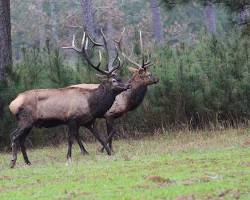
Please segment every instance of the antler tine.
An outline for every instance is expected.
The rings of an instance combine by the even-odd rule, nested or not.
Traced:
[[[118,49],[121,53],[124,58],[126,59],[132,64],[140,68],[141,68],[141,65],[134,61],[122,51],[122,46],[121,44],[124,32],[125,32],[125,26],[122,32],[119,40],[114,40],[115,43],[117,43]],[[117,47],[116,48],[117,50]]]
[[[140,39],[140,43],[141,53],[143,56],[143,47],[142,34],[141,29],[139,32]]]
[[[120,39],[118,40],[114,40],[114,42],[118,44],[119,49],[121,49],[121,44],[124,32],[125,32],[125,27],[124,27],[122,32],[121,33]]]
[[[94,45],[95,46],[104,46],[100,44],[95,42],[85,33],[84,31],[83,36],[81,43],[81,47],[80,48],[76,47],[75,42],[75,35],[74,33],[73,38],[71,46],[63,47],[61,48],[66,49],[70,49],[74,50],[78,53],[82,55],[86,60],[88,64],[89,65],[96,70],[101,73],[105,75],[109,75],[109,72],[100,69],[102,57],[101,54],[100,50],[99,53],[99,63],[96,65],[94,65],[90,59],[87,51],[88,49],[88,38]]]
[[[109,63],[110,57],[109,52],[107,44],[107,40],[105,35],[101,27],[101,33],[103,38],[104,46],[105,50],[107,54],[107,60]]]
[[[103,44],[95,42],[91,37],[87,34],[88,39],[93,43],[93,46],[103,46]]]
[[[116,56],[112,63],[112,64],[108,62],[110,61],[110,55],[109,51],[106,37],[102,29],[101,28],[101,32],[103,39],[104,43],[104,47],[107,53],[108,69],[110,65],[111,64],[112,68],[112,69],[108,72],[110,76],[113,72],[121,67],[121,59],[119,58],[119,54],[117,49],[115,46],[116,50]],[[118,63],[117,66],[114,66],[114,64],[118,59]]]
[[[144,68],[146,68],[152,65],[152,64],[149,58],[149,54],[147,52],[147,58],[145,62],[145,60],[143,46],[142,33],[141,30],[139,33],[140,37],[140,45],[142,57],[142,63],[141,67]]]
[[[143,58],[142,64],[142,68],[146,68],[152,65],[151,61],[150,60],[150,56],[148,52],[147,54],[147,58],[146,59],[143,54],[143,56],[142,60]]]
[[[112,65],[114,64],[117,59],[118,61],[118,62],[117,66],[113,67],[111,71],[109,73],[111,74],[116,70],[120,68],[122,65],[123,67],[123,63],[121,66],[121,58],[120,60],[118,51],[116,51],[116,57],[113,62]],[[116,49],[117,50],[117,46]]]
[[[74,50],[79,53],[82,53],[82,49],[76,47],[75,42],[75,35],[74,33],[71,46],[61,47],[64,49],[70,49]],[[84,41],[84,36],[83,39]]]
[[[145,59],[143,51],[143,47],[142,34],[141,30],[139,31],[140,41],[140,49],[142,57],[142,63],[141,67],[144,68],[145,64]]]

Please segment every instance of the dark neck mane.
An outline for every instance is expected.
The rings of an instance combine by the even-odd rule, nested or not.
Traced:
[[[109,86],[107,84],[103,83],[101,83],[98,88],[94,91],[90,99],[90,104],[92,115],[93,117],[97,118],[101,117],[109,110],[113,103],[117,94],[111,90]]]
[[[131,82],[132,86],[132,88],[128,91],[129,93],[129,110],[133,110],[139,106],[142,102],[143,101],[147,91],[147,86],[143,85],[141,85],[137,82]]]

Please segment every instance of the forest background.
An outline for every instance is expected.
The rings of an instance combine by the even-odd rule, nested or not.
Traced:
[[[8,109],[8,104],[15,98],[17,94],[26,90],[37,88],[58,88],[80,83],[98,83],[94,73],[79,56],[72,52],[62,50],[60,47],[70,45],[74,33],[79,41],[84,28],[99,41],[101,27],[109,38],[118,38],[123,28],[126,28],[123,44],[125,49],[130,53],[135,60],[140,61],[141,57],[139,46],[138,30],[142,31],[145,52],[150,52],[154,64],[151,68],[152,73],[160,78],[160,83],[151,87],[141,107],[119,120],[120,136],[138,136],[155,133],[159,130],[168,130],[185,128],[192,129],[218,129],[232,127],[247,126],[250,116],[250,4],[248,0],[235,1],[231,0],[213,0],[209,1],[201,0],[132,0],[128,1],[120,0],[74,0],[70,1],[64,0],[57,1],[53,0],[10,0],[11,22],[12,52],[10,64],[0,68],[0,148],[7,150],[9,146],[9,134],[15,127],[15,121]],[[37,133],[31,137],[32,145],[57,144],[67,135],[64,127],[50,130],[32,130]],[[126,66],[122,72],[125,79],[129,79],[129,75]],[[83,133],[84,138],[89,138],[90,134]],[[1,52],[9,50],[1,47]],[[98,128],[103,128],[101,123]]]

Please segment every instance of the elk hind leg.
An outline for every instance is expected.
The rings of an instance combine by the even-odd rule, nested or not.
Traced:
[[[21,148],[21,150],[25,158],[23,159],[26,159],[27,158],[27,154],[25,148],[23,144],[25,140],[26,137],[25,134],[28,134],[32,127],[32,123],[33,123],[31,112],[30,113],[29,109],[23,109],[17,114],[18,124],[18,128],[10,134],[11,143],[12,151],[12,157],[10,167],[13,168],[15,166],[17,158],[17,152],[18,144],[20,144]],[[28,159],[27,160],[24,161],[28,161]]]
[[[114,152],[112,145],[112,141],[113,137],[116,133],[116,130],[114,128],[114,119],[106,119],[107,133],[108,136],[106,142],[108,144],[111,151]],[[101,151],[103,152],[104,151],[104,147],[103,146]]]
[[[27,129],[28,128],[18,128],[10,134],[11,145],[12,149],[12,156],[10,166],[11,168],[15,168],[14,167],[16,163],[17,158],[18,144],[20,144],[20,139],[25,136],[23,136],[23,135]],[[26,151],[25,152],[26,154]]]
[[[106,141],[103,140],[100,136],[95,126],[96,125],[90,125],[86,127],[92,132],[92,133],[96,138],[102,145],[105,149],[108,155],[111,155],[111,153],[110,149],[107,145]]]
[[[28,158],[25,145],[25,140],[29,133],[31,129],[32,128],[26,128],[23,133],[20,137],[19,142],[21,150],[23,157],[24,160],[27,165],[31,165],[31,163]]]
[[[76,140],[80,148],[82,156],[83,155],[88,155],[89,154],[87,150],[85,149],[84,145],[83,145],[79,135],[79,134],[78,130],[77,133],[75,135]]]
[[[68,137],[68,146],[67,159],[70,163],[71,162],[72,150],[73,139],[73,135],[69,130]]]
[[[21,131],[20,127],[19,129],[18,127],[17,129],[13,131],[10,135],[11,144],[12,152],[12,156],[10,164],[11,169],[12,167],[13,169],[16,163],[17,157],[17,150],[18,146],[17,143],[19,135]]]

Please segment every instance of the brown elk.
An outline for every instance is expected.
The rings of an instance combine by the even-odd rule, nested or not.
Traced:
[[[83,154],[87,153],[79,138],[79,127],[83,126],[89,129],[106,150],[110,156],[111,152],[109,148],[94,126],[96,118],[103,116],[112,105],[117,95],[123,91],[127,90],[130,86],[129,84],[125,84],[113,72],[117,70],[122,66],[117,52],[116,58],[112,64],[114,68],[110,71],[105,71],[100,68],[101,62],[101,54],[99,50],[100,58],[98,65],[93,64],[89,56],[89,40],[93,44],[91,49],[96,46],[104,46],[93,41],[89,36],[84,33],[80,49],[75,46],[75,37],[73,37],[72,46],[64,48],[74,50],[82,55],[90,66],[102,74],[105,78],[98,87],[94,89],[72,88],[50,89],[40,89],[30,90],[19,94],[16,99],[12,101],[9,107],[12,114],[15,115],[18,122],[18,128],[11,133],[12,156],[11,163],[11,168],[14,168],[17,158],[17,147],[19,143],[25,163],[29,165],[31,164],[28,158],[24,144],[26,138],[33,126],[34,127],[44,127],[48,128],[60,125],[68,125],[68,148],[67,159],[71,160],[71,150],[74,137],[77,141]],[[103,39],[105,40],[104,34]],[[117,64],[114,62],[118,61]]]
[[[144,98],[147,91],[147,88],[149,85],[158,83],[159,79],[153,76],[148,69],[152,64],[149,59],[149,56],[147,59],[144,57],[141,33],[140,31],[140,43],[142,55],[142,64],[137,63],[130,58],[122,51],[121,44],[123,32],[119,40],[117,41],[118,47],[124,57],[131,63],[138,68],[129,67],[129,71],[132,73],[132,77],[129,82],[131,84],[131,88],[119,94],[116,98],[111,108],[107,111],[103,117],[106,121],[108,137],[107,141],[109,144],[110,149],[112,149],[112,138],[116,132],[114,128],[114,123],[115,119],[120,117],[128,112],[133,110],[137,108],[142,102]],[[91,86],[88,84],[80,84],[74,85],[69,87],[92,88],[97,88],[99,84],[91,84]]]

